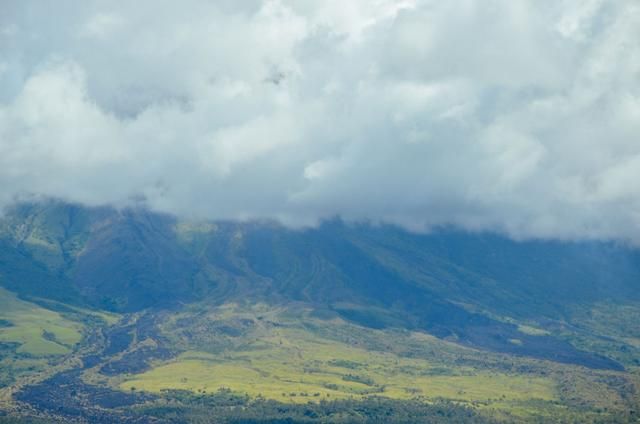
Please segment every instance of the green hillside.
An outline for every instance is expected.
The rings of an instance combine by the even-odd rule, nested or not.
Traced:
[[[0,288],[0,319],[2,323],[0,330],[0,342],[7,344],[18,344],[16,352],[35,357],[67,354],[80,340],[83,326],[79,323],[63,318],[60,314],[40,307],[34,304],[19,300],[9,292]]]
[[[597,422],[633,422],[640,400],[640,335],[637,324],[640,314],[640,254],[630,247],[606,243],[516,242],[493,234],[471,234],[445,228],[430,234],[413,234],[394,227],[348,224],[335,220],[310,229],[292,230],[274,223],[187,221],[138,209],[83,208],[54,201],[13,207],[0,219],[0,287],[1,410],[38,419],[45,417],[88,417],[94,422],[135,421],[145,417],[169,423],[172,416],[187,416],[200,423],[211,409],[228,421],[261,413],[276,420],[295,415],[302,422],[350,421],[382,416],[382,410],[409,411],[417,418],[449,413],[466,421]],[[327,418],[333,409],[341,415]]]

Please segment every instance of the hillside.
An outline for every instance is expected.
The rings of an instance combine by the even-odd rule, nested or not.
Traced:
[[[328,221],[316,228],[290,229],[273,222],[223,222],[183,220],[138,209],[87,208],[55,201],[14,206],[0,220],[0,281],[3,310],[0,314],[2,409],[12,414],[50,417],[89,416],[94,422],[150,416],[170,422],[177,410],[186,410],[197,420],[201,401],[228,413],[228,402],[248,403],[248,410],[283,408],[322,402],[343,410],[345,423],[354,409],[343,402],[366,404],[384,399],[385,407],[410,410],[427,417],[438,408],[475,420],[632,420],[639,403],[640,357],[640,252],[630,247],[604,242],[514,241],[495,234],[470,234],[446,227],[428,234],[409,233],[397,227]],[[15,337],[22,327],[29,330],[27,339]],[[320,421],[326,410],[313,412]]]

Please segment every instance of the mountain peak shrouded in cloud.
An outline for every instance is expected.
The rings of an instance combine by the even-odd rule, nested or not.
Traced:
[[[291,225],[309,225],[329,216],[390,222],[417,230],[440,224],[499,231],[518,237],[640,239],[640,38],[640,4],[636,1],[411,1],[287,1],[193,2],[62,2],[4,1],[0,6],[0,202],[4,206],[23,196],[42,195],[90,204],[126,204],[140,198],[157,211],[224,219],[274,218]]]

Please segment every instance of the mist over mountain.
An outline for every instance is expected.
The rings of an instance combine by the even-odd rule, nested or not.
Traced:
[[[417,231],[449,224],[472,230],[496,231],[516,238],[607,239],[639,240],[638,211],[640,96],[638,48],[640,21],[636,0],[539,2],[498,0],[452,4],[427,0],[340,1],[191,1],[171,4],[148,1],[105,3],[98,1],[73,2],[65,0],[45,5],[30,1],[4,1],[0,12],[0,205],[39,194],[91,205],[129,205],[143,198],[151,210],[207,219],[275,219],[290,226],[315,224],[330,217],[391,223]]]

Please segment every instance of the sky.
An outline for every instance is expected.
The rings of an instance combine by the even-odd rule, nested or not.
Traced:
[[[219,219],[275,219],[294,227],[310,225],[337,215],[348,221],[391,222],[416,231],[451,225],[475,231],[496,231],[516,238],[617,239],[640,241],[640,3],[636,0],[299,0],[67,1],[0,0],[0,207],[25,199],[51,197],[92,205],[145,205],[151,209],[189,217]]]

